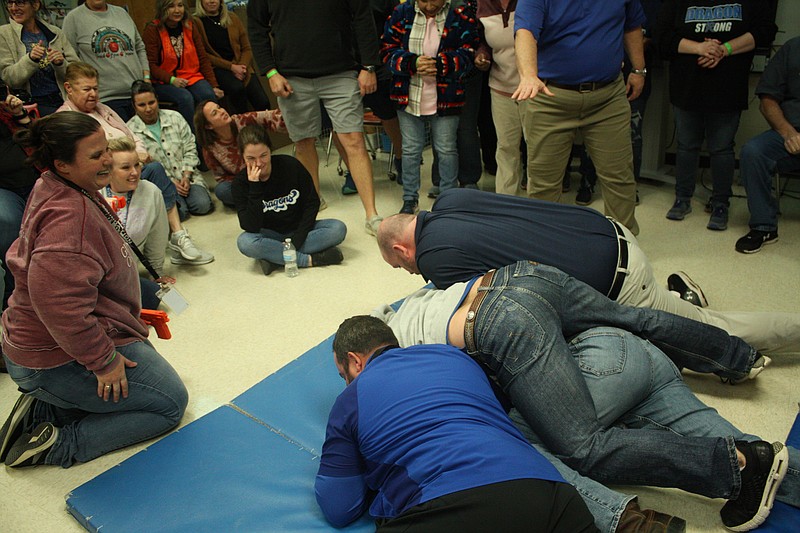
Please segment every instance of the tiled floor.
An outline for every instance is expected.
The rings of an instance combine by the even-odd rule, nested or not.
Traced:
[[[188,423],[226,402],[331,334],[342,320],[354,314],[367,313],[378,304],[394,301],[422,285],[423,279],[389,267],[381,260],[374,239],[363,230],[363,213],[358,196],[342,197],[338,191],[341,184],[332,156],[330,166],[322,169],[322,188],[329,207],[319,218],[337,218],[345,221],[350,232],[342,247],[346,261],[339,266],[302,270],[298,278],[288,279],[280,270],[265,278],[255,262],[238,253],[235,242],[240,230],[234,212],[220,206],[211,216],[191,218],[186,224],[198,245],[216,255],[216,262],[197,268],[167,266],[167,273],[178,279],[178,287],[191,304],[187,311],[171,319],[172,341],[154,340],[157,349],[173,363],[187,385],[191,399],[184,423]],[[735,239],[746,233],[747,213],[745,199],[733,199],[730,228],[723,233],[705,230],[707,219],[698,200],[693,213],[679,224],[663,218],[673,199],[670,185],[641,184],[637,216],[641,227],[640,244],[650,257],[659,280],[678,269],[686,270],[703,288],[713,307],[721,309],[800,311],[800,200],[784,199],[779,242],[750,257],[733,252]],[[15,470],[0,468],[0,530],[7,532],[58,532],[83,531],[65,510],[64,496],[71,490],[140,450],[144,446],[135,446],[66,470],[50,467]],[[773,365],[754,381],[733,388],[709,377],[687,376],[687,381],[701,397],[746,431],[771,440],[783,439],[797,413],[800,366],[794,357],[776,357]],[[684,516],[693,532],[722,531],[717,512],[722,502],[671,490],[636,488],[643,505]],[[401,204],[399,187],[385,178],[385,154],[375,163],[378,210],[385,215],[396,212]],[[0,374],[0,417],[4,418],[18,394],[9,377]],[[480,188],[493,191],[493,179],[486,175]],[[423,196],[420,207],[427,210],[432,202]],[[602,210],[602,200],[597,198],[592,207]],[[573,201],[573,192],[566,194],[564,201]]]

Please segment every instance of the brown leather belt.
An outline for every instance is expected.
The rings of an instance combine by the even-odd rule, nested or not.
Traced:
[[[617,80],[609,80],[611,81],[595,82],[586,82],[574,85],[557,83],[552,81],[547,81],[546,85],[561,89],[576,91],[582,93],[592,92],[593,91],[607,86],[615,82]]]
[[[616,300],[621,290],[626,277],[629,258],[628,242],[621,227],[616,221],[609,219],[614,227],[617,234],[617,239],[619,251],[618,262],[611,288],[606,296],[612,300]]]
[[[489,291],[482,291],[481,288],[489,287],[497,270],[491,270],[485,274],[481,280],[478,291],[468,310],[465,322],[464,337],[466,347],[469,352],[476,352],[477,350],[474,338],[474,327],[478,309]]]

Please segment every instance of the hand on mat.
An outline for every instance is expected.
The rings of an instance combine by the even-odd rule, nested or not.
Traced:
[[[108,401],[111,397],[115,403],[119,401],[120,397],[124,398],[128,398],[128,382],[126,376],[125,367],[132,368],[137,366],[137,363],[129,360],[120,353],[116,351],[116,358],[120,359],[122,364],[112,360],[111,365],[116,365],[115,369],[107,374],[101,375],[95,374],[98,383],[97,388],[98,397],[103,398],[103,401]]]
[[[268,79],[271,91],[278,97],[287,98],[293,93],[293,89],[285,77],[278,73],[276,73]]]

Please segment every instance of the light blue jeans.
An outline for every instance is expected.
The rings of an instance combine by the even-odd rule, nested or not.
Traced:
[[[45,463],[67,468],[78,462],[87,462],[112,451],[153,438],[177,426],[185,411],[188,401],[188,393],[179,376],[167,361],[146,340],[117,347],[118,352],[138,364],[132,368],[125,368],[130,395],[116,403],[97,397],[97,377],[78,362],[73,362],[50,369],[31,369],[16,364],[5,357],[8,373],[20,389],[36,399],[25,421],[25,431],[29,431],[42,422],[51,422],[59,431],[57,440],[47,453]]]
[[[189,194],[185,197],[178,194],[176,200],[180,220],[185,220],[190,215],[204,215],[209,213],[212,209],[212,200],[209,192],[207,188],[198,184],[192,184],[189,189]]]
[[[792,155],[785,149],[783,137],[775,131],[771,129],[752,138],[743,146],[740,156],[740,175],[747,193],[747,202],[750,213],[749,228],[765,232],[777,231],[778,204],[773,193],[773,177],[778,170],[787,171],[793,171],[800,170],[800,155]]]
[[[633,430],[644,429],[662,430],[686,437],[732,437],[738,441],[761,440],[756,436],[745,434],[698,399],[683,381],[677,368],[663,353],[650,343],[624,330],[603,327],[591,329],[573,338],[569,345],[569,350],[580,368],[587,385],[600,422],[606,427],[616,426]],[[631,497],[619,494],[590,479],[584,478],[548,455],[563,477],[577,488],[595,518],[596,524],[602,531],[615,531],[622,511]],[[789,470],[777,493],[777,500],[800,508],[800,450],[789,447]],[[523,433],[539,450],[542,446],[541,441],[529,427],[519,412],[514,410],[510,416]]]
[[[304,268],[309,266],[310,255],[338,245],[344,240],[347,232],[346,224],[336,219],[323,219],[316,221],[314,228],[309,232],[302,246],[297,252],[297,259],[298,267]],[[291,238],[291,234],[283,234],[267,229],[263,229],[258,233],[243,232],[238,238],[237,245],[239,250],[243,255],[256,259],[263,259],[275,264],[283,265],[283,243],[286,238]]]
[[[214,188],[214,192],[217,197],[224,205],[228,207],[235,208],[235,204],[233,199],[232,190],[232,181],[224,181],[220,182],[217,182]]]
[[[459,116],[440,116],[436,115],[420,116],[414,116],[403,110],[398,110],[398,117],[402,135],[403,157],[403,200],[417,201],[419,196],[420,180],[420,166],[422,153],[426,143],[426,123],[430,123],[431,139],[434,149],[437,153],[440,179],[440,192],[458,186],[459,159],[457,147],[457,133],[459,121]]]
[[[580,367],[573,358],[565,340],[597,326],[618,326],[668,347],[683,362],[714,367],[719,363],[712,357],[732,351],[739,353],[738,364],[746,361],[751,365],[756,352],[738,339],[717,328],[654,310],[619,306],[584,284],[555,269],[529,262],[519,262],[498,270],[491,285],[478,290],[487,292],[474,317],[474,337],[466,341],[471,353],[487,365],[515,406],[549,449],[570,467],[603,483],[674,487],[710,497],[737,498],[741,482],[733,436],[685,437],[671,432],[633,431],[605,425],[595,406]],[[624,354],[624,346],[620,345],[613,353]]]

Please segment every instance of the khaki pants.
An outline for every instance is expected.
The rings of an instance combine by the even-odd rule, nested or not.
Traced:
[[[523,133],[523,125],[527,104],[518,102],[509,97],[498,93],[492,90],[491,95],[492,114],[497,136],[496,160],[497,164],[496,181],[496,193],[516,195],[519,189],[522,173],[520,146]]]
[[[633,163],[630,130],[630,107],[626,97],[626,89],[621,75],[617,81],[594,91],[584,93],[550,87],[555,96],[551,97],[541,93],[527,103],[524,122],[525,135],[528,145],[528,192],[531,197],[551,201],[559,201],[561,196],[561,183],[577,131],[583,135],[585,147],[595,166],[605,204],[605,214],[617,220],[637,235],[639,230],[634,214],[635,207],[636,185],[633,173]]]

